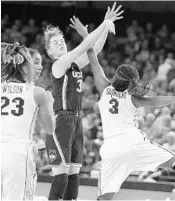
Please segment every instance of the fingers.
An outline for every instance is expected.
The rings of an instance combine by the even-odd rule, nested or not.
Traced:
[[[117,16],[121,15],[124,11],[123,9],[122,11],[116,14],[116,16]]]
[[[75,22],[77,19],[74,15],[73,18]]]
[[[75,26],[76,26],[76,23],[81,23],[81,22],[77,17],[73,16],[74,17],[70,18],[71,23]]]
[[[116,13],[119,11],[122,6],[121,4],[120,6],[117,6],[119,7],[115,10],[115,14]]]
[[[71,18],[70,19],[70,20],[72,24],[68,24],[71,25],[69,26],[76,30],[78,27],[84,27],[84,26],[80,20],[78,20],[80,19],[74,16]]]
[[[115,1],[112,7],[112,8],[111,10],[109,6],[108,8],[105,16],[105,19],[111,19],[114,23],[114,21],[119,20],[123,18],[123,16],[121,16],[124,11],[125,10],[121,10],[120,12],[120,10],[122,7],[122,5],[119,5],[116,9],[116,3]]]
[[[81,21],[75,16],[73,16],[73,19],[75,23],[77,23]]]
[[[78,18],[74,16],[73,16],[75,23],[75,24],[79,25],[84,26],[80,20],[78,19],[80,18]]]
[[[113,13],[114,11],[116,6],[116,2],[115,1],[111,10]]]
[[[78,17],[77,19],[74,15],[72,18],[70,18],[71,23],[75,26],[77,22]]]
[[[107,10],[106,15],[108,15],[110,11],[110,7],[108,7]]]
[[[76,30],[76,27],[71,24],[69,24],[69,26]]]
[[[115,22],[117,20],[123,19],[123,16],[119,16],[121,17],[116,17],[112,18],[112,21]]]
[[[80,18],[76,18],[77,23],[78,23],[83,26],[82,22],[78,19]]]
[[[70,19],[71,23],[75,26],[75,22],[71,17]]]
[[[123,18],[123,16],[119,16],[121,17],[117,17],[116,20],[124,19]]]

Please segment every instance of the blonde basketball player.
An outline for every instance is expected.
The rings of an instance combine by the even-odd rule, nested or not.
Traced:
[[[106,39],[108,31],[114,29],[113,23],[117,18],[121,20],[123,11],[119,11],[121,7],[116,8],[116,3],[114,3],[112,9],[108,8],[105,18],[101,25],[90,34],[75,48],[71,51],[67,52],[66,44],[63,35],[59,29],[55,27],[48,27],[45,31],[45,47],[49,57],[53,60],[51,77],[52,83],[52,92],[54,99],[54,110],[56,117],[56,129],[54,135],[46,137],[46,144],[48,155],[52,155],[53,147],[56,151],[58,157],[53,160],[51,156],[49,162],[52,167],[53,178],[48,200],[56,200],[60,199],[69,200],[76,200],[78,196],[79,178],[80,167],[82,166],[83,152],[83,147],[82,122],[80,114],[82,102],[82,82],[83,80],[81,68],[85,67],[89,62],[86,52],[89,48],[94,46],[94,50],[98,53],[101,51]],[[71,27],[74,27],[80,21],[74,16],[71,20]]]
[[[53,101],[52,96],[43,89],[39,87],[34,87],[31,83],[33,79],[34,65],[30,55],[26,47],[15,44],[5,44],[1,50],[2,59],[1,60],[1,100],[1,157],[2,161],[1,170],[1,200],[32,200],[34,192],[34,180],[36,172],[34,165],[32,170],[33,158],[33,154],[32,137],[35,121],[38,115],[47,133],[52,134],[55,127],[54,117],[52,108],[53,106]]]

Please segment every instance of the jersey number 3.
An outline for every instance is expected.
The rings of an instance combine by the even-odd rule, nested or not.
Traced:
[[[109,103],[112,104],[112,108],[109,108],[109,112],[111,112],[113,114],[118,114],[118,106],[119,104],[117,100],[113,98],[114,99],[111,99]]]
[[[15,103],[15,108],[10,111],[12,115],[13,114],[15,116],[21,116],[23,113],[24,107],[23,109],[24,104],[24,100],[22,98],[18,97],[17,97],[13,99],[12,98],[12,103]],[[6,97],[1,97],[1,104],[2,102],[1,109],[1,115],[9,115],[9,112],[7,111],[2,111],[10,104],[11,106],[10,101],[10,99]]]
[[[84,82],[80,79],[78,79],[77,81],[78,85],[77,90],[80,94],[82,91],[82,82]]]

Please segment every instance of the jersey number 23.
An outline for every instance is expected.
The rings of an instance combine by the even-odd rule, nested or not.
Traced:
[[[24,107],[24,100],[22,98],[18,97],[14,98],[11,100],[8,98],[4,96],[2,97],[1,98],[1,115],[7,115],[11,114],[15,116],[21,116],[23,114],[24,110],[23,105]],[[15,105],[14,106],[13,110],[11,107],[12,107],[11,105]],[[10,105],[10,106],[10,110],[8,106]]]

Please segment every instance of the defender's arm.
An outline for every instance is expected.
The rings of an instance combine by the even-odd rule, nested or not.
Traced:
[[[132,96],[132,100],[133,104],[137,107],[160,107],[168,105],[173,104],[175,103],[175,96],[159,96],[151,97],[153,96],[145,97]]]
[[[103,70],[101,66],[98,61],[97,56],[94,51],[93,48],[90,48],[87,52],[87,53],[91,66],[95,81],[96,86],[100,94],[101,95],[103,91],[106,87],[110,85],[110,83],[108,79],[107,79]]]

